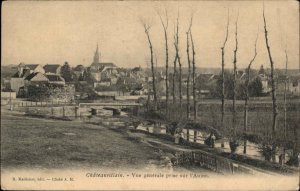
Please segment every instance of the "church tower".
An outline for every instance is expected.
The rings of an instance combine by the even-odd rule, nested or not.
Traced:
[[[98,48],[98,43],[97,46],[94,56],[93,63],[100,63],[100,54]]]

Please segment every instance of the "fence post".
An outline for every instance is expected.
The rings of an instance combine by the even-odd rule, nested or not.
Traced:
[[[187,141],[189,142],[190,135],[189,134],[189,128],[187,128]]]
[[[51,115],[54,116],[54,110],[52,106],[51,109]]]
[[[194,142],[197,142],[197,132],[198,131],[194,130]]]
[[[23,101],[21,102],[22,104],[22,108],[23,106]]]
[[[36,107],[37,105],[37,100],[35,103]]]

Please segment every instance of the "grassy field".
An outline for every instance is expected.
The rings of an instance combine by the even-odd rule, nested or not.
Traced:
[[[64,168],[73,169],[86,167],[117,168],[124,168],[137,169],[144,168],[148,164],[150,160],[157,160],[157,153],[154,149],[146,145],[129,140],[126,136],[119,132],[116,132],[106,128],[74,121],[61,121],[27,117],[16,113],[14,114],[3,109],[1,111],[1,166],[7,168]]]

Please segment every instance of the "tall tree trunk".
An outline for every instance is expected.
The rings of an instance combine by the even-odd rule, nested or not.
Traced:
[[[186,33],[187,43],[187,52],[188,68],[187,84],[187,119],[189,119],[190,115],[190,93],[189,95],[190,90],[189,92],[190,86],[190,76],[191,70],[189,50],[189,32]]]
[[[257,35],[255,42],[255,47],[254,56],[250,62],[246,70],[247,74],[247,76],[245,84],[246,88],[245,97],[244,114],[244,135],[246,135],[248,123],[248,110],[249,92],[249,82],[251,78],[250,77],[250,72],[251,66],[255,59],[257,55],[257,53],[256,46],[258,37]],[[244,148],[243,153],[246,154],[247,152],[247,140],[245,136],[244,139]]]
[[[190,32],[190,36],[192,48],[192,78],[193,90],[192,88],[193,92],[193,101],[194,117],[194,121],[198,120],[197,119],[197,114],[198,116],[197,112],[198,108],[197,107],[196,92],[195,75],[196,75],[195,72],[196,68],[195,63],[195,51],[193,38],[191,29]]]
[[[232,132],[231,136],[233,137],[232,140],[232,142],[235,146],[236,140],[236,81],[237,65],[236,67],[237,59],[238,42],[237,35],[237,29],[238,15],[237,18],[235,25],[235,48],[234,52],[233,69],[233,105],[232,116],[233,114],[232,123]],[[232,153],[236,152],[235,151],[235,149],[231,149]]]
[[[229,19],[229,9],[228,12],[227,19],[226,34],[225,39],[222,47],[221,48],[222,61],[221,68],[222,86],[221,105],[221,124],[223,131],[224,129],[224,124],[225,106],[225,73],[224,69],[225,65],[224,61],[225,49],[224,51],[227,41],[228,37]],[[224,148],[224,142],[222,139],[221,146],[222,147]]]
[[[175,37],[174,41],[175,40],[174,46],[175,46],[176,55],[178,63],[179,69],[179,95],[180,111],[180,117],[182,112],[182,111],[181,107],[182,109],[182,66],[179,54],[179,15],[177,18],[176,30]]]
[[[286,105],[287,99],[287,84],[288,78],[287,73],[288,63],[288,59],[287,50],[285,49],[286,62],[285,65],[285,80],[284,97],[284,141],[285,145],[284,143],[283,154],[283,163],[285,162],[286,148],[287,129],[287,109]]]
[[[147,36],[148,41],[150,50],[151,61],[151,65],[152,81],[152,85],[154,97],[154,109],[156,112],[157,108],[157,94],[156,89],[155,76],[154,65],[153,48],[152,43],[150,37],[149,31],[150,27],[145,25],[144,23],[145,32]]]
[[[175,81],[177,78],[177,65],[176,67],[177,60],[177,56],[175,56],[173,69],[173,73],[172,86],[172,91],[173,105],[176,104],[176,90]]]
[[[277,109],[276,94],[275,84],[274,75],[274,63],[271,54],[271,52],[268,40],[268,34],[266,21],[264,12],[264,8],[263,7],[263,12],[264,30],[266,46],[269,58],[271,69],[271,83],[272,101],[273,114],[272,125],[272,133],[271,135],[273,142],[272,144],[274,149],[272,150],[272,157],[274,160],[275,153],[274,155],[274,150],[275,148],[276,150],[274,139],[275,141],[275,137],[277,122],[277,117],[278,113]]]
[[[187,85],[187,119],[191,118],[190,117],[190,84],[191,68],[190,53],[189,48],[190,50],[189,39],[189,33],[191,29],[193,20],[193,16],[192,14],[189,27],[187,32],[186,32],[187,48],[187,56],[188,68]]]
[[[165,81],[166,91],[166,116],[168,115],[169,111],[168,112],[169,96],[169,84],[168,67],[169,58],[168,51],[168,37],[167,33],[168,25],[168,19],[167,10],[165,10],[166,12],[166,22],[167,23],[163,22],[163,20],[160,14],[159,15],[161,22],[162,25],[164,30],[165,46],[166,59],[165,64],[165,73],[166,77]]]
[[[167,80],[169,80],[168,76],[169,78],[168,74],[169,76],[168,71],[168,44],[167,33],[165,29],[165,36],[166,52],[166,68],[165,73],[166,77],[165,81],[166,89],[166,115],[168,115],[169,111],[168,112],[169,96],[169,81]]]

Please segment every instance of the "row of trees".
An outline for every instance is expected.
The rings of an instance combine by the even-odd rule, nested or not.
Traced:
[[[186,38],[187,50],[186,48],[188,68],[187,83],[186,93],[187,97],[187,111],[186,118],[189,119],[190,117],[190,110],[191,106],[190,101],[190,94],[192,91],[193,105],[193,114],[195,121],[197,116],[197,112],[196,87],[196,79],[195,49],[193,37],[192,33],[193,15],[191,15],[189,26],[186,33]],[[179,105],[180,117],[182,117],[183,96],[182,77],[182,61],[180,56],[179,39],[179,11],[176,20],[174,35],[174,42],[173,42],[175,53],[173,64],[173,71],[171,84],[171,88],[172,104],[175,105],[177,104],[177,99],[179,96]],[[168,32],[169,22],[168,13],[165,8],[165,13],[164,17],[157,11],[164,32],[165,46],[165,77],[166,75],[165,84],[166,94],[165,111],[166,115],[170,115],[170,111],[169,107],[170,101],[170,94],[169,65],[169,39]],[[154,100],[153,101],[154,108],[155,113],[158,109],[158,94],[156,86],[157,83],[155,77],[155,73],[153,48],[150,35],[150,30],[151,26],[147,23],[145,21],[141,20],[143,26],[146,34],[149,46],[150,52],[150,58],[152,78],[152,87]],[[192,83],[192,89],[190,86]],[[178,92],[176,89],[178,86]]]
[[[237,56],[239,42],[238,39],[238,13],[235,22],[235,47],[233,53],[233,69],[232,73],[225,72],[225,51],[228,39],[229,27],[230,20],[229,17],[229,9],[228,11],[226,29],[226,34],[221,49],[221,73],[220,77],[217,81],[217,85],[214,94],[221,99],[221,128],[227,135],[230,139],[230,147],[233,154],[238,146],[238,140],[241,135],[238,135],[236,131],[236,99],[244,99],[244,122],[243,126],[244,130],[244,137],[246,137],[248,124],[248,118],[249,96],[259,96],[262,91],[262,84],[259,78],[252,80],[251,73],[251,67],[257,56],[257,49],[258,31],[257,33],[253,48],[254,48],[253,54],[246,69],[246,80],[242,83],[237,83],[237,67],[238,63]],[[196,67],[195,60],[195,50],[192,32],[193,16],[191,16],[190,22],[186,34],[186,47],[188,70],[188,74],[186,92],[187,98],[186,119],[190,119],[190,92],[192,92],[193,104],[193,111],[194,121],[197,117],[197,103],[196,94],[195,71]],[[268,38],[267,22],[265,16],[264,6],[262,17],[263,18],[265,43],[271,70],[270,81],[271,85],[272,105],[272,132],[269,136],[271,141],[264,145],[266,150],[270,150],[273,160],[275,156],[274,151],[277,145],[275,137],[276,135],[277,118],[278,114],[274,74],[274,63]],[[172,94],[173,105],[175,105],[177,97],[179,97],[179,107],[181,112],[182,100],[182,65],[179,52],[179,39],[178,35],[179,25],[179,13],[176,20],[174,35],[174,46],[175,52],[173,65]],[[167,33],[169,21],[167,12],[165,9],[165,19],[158,13],[164,31],[165,47],[165,70],[166,78],[165,82],[166,90],[166,113],[169,113],[169,81],[168,77],[169,71],[169,48],[168,33]],[[151,60],[151,69],[153,80],[154,108],[155,112],[158,109],[157,106],[158,99],[156,89],[153,47],[151,42],[150,31],[151,26],[146,24],[145,22],[142,22],[146,33],[149,45]],[[232,99],[232,127],[229,129],[225,129],[224,121],[225,113],[225,99]],[[284,128],[286,132],[286,84],[285,87],[284,105],[285,119],[285,126]],[[244,153],[247,153],[247,139],[244,138]],[[286,69],[287,71],[288,58],[286,49],[285,48],[286,60]],[[179,90],[177,96],[175,90],[176,86],[177,82]],[[176,70],[178,66],[179,72]],[[181,113],[179,117],[183,117]]]

